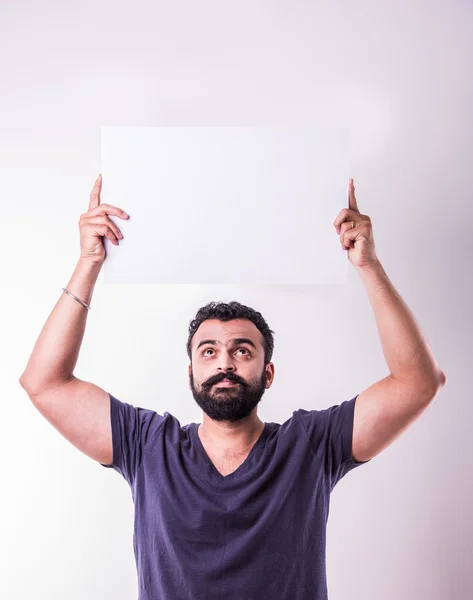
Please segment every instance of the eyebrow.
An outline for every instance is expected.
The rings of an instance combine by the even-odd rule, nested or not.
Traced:
[[[243,344],[245,343],[250,345],[257,350],[256,346],[253,341],[249,338],[233,338],[231,341],[231,345]],[[207,339],[206,340],[202,340],[198,345],[196,349],[197,351],[201,345],[208,344],[217,345],[217,340]]]

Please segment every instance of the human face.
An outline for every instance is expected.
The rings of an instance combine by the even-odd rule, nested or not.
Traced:
[[[264,365],[264,348],[262,342],[263,338],[257,327],[247,319],[236,319],[224,322],[214,319],[210,319],[201,323],[192,340],[192,363],[189,367],[190,388],[197,403],[207,416],[216,421],[236,422],[249,416],[260,401],[266,388],[270,387],[273,377],[273,364]],[[226,377],[232,384],[223,384]]]

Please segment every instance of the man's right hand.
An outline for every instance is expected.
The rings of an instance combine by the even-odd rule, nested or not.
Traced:
[[[113,244],[119,245],[118,240],[123,238],[122,233],[112,220],[107,215],[112,214],[124,219],[128,219],[128,215],[122,210],[114,206],[107,204],[100,204],[100,197],[102,182],[102,177],[100,174],[97,179],[90,195],[89,208],[88,212],[81,215],[79,222],[81,254],[81,259],[100,264],[104,262],[105,258],[105,250],[103,236],[107,237]]]

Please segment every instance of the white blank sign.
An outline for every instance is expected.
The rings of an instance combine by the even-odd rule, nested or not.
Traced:
[[[115,205],[131,215],[127,221],[111,216],[124,235],[118,247],[105,238],[106,259],[104,266],[105,283],[179,284],[291,284],[346,283],[348,271],[347,253],[343,252],[333,222],[341,209],[347,207],[350,151],[348,129],[290,126],[265,127],[102,127],[102,203]]]

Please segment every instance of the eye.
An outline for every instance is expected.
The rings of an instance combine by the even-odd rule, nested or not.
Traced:
[[[245,347],[241,347],[237,350],[245,350],[246,353],[248,353],[248,355],[251,355],[250,351],[246,348]],[[203,354],[205,357],[205,353],[210,350],[213,352],[213,350],[212,348],[208,348],[203,351]]]
[[[247,348],[243,347],[242,347],[238,349],[241,350],[245,350],[246,354],[247,352],[249,356],[251,354],[249,350]]]

